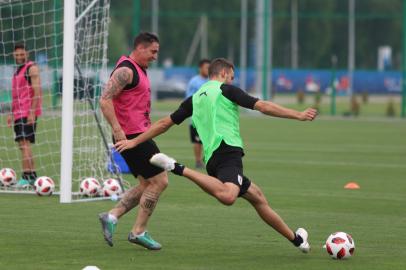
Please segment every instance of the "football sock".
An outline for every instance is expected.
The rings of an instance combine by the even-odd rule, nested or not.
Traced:
[[[108,213],[108,217],[111,222],[116,223],[117,223],[118,220],[117,217],[113,216],[115,215],[109,214]]]
[[[26,180],[30,180],[30,176],[31,172],[24,172],[23,171],[22,176],[21,178]]]
[[[185,166],[179,163],[175,162],[174,166],[175,164],[175,166],[173,170],[170,170],[175,174],[181,176],[183,176],[183,173]]]
[[[30,174],[30,180],[34,180],[35,181],[37,177],[37,175],[35,171],[31,171]]]
[[[139,234],[136,234],[136,237],[143,237],[145,235],[145,231]]]
[[[290,241],[297,247],[300,246],[303,242],[303,240],[301,236],[297,234],[295,234],[295,239]]]
[[[22,178],[26,180],[30,180],[35,181],[37,177],[37,175],[35,171],[31,171],[26,172],[23,172],[22,177]]]

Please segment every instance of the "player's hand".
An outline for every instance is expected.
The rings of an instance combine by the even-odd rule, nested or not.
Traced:
[[[127,139],[123,130],[121,129],[117,129],[119,130],[113,130],[113,135],[116,142],[123,140],[126,140]]]
[[[13,118],[13,117],[11,114],[7,116],[7,126],[10,128],[12,124]]]
[[[128,149],[133,148],[136,146],[137,146],[137,144],[135,140],[120,140],[122,141],[118,141],[114,146],[117,151],[121,153],[122,152]]]
[[[27,125],[33,125],[35,121],[35,115],[32,113],[30,113],[27,118]]]
[[[300,113],[299,120],[302,121],[313,121],[316,117],[318,113],[316,109],[310,108],[307,109]]]

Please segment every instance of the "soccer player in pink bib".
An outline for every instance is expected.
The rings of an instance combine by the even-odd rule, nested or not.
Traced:
[[[157,36],[151,33],[144,32],[135,37],[133,50],[129,56],[122,56],[118,61],[100,99],[101,110],[112,128],[114,142],[135,138],[149,129],[151,124],[150,117],[151,96],[150,83],[147,74],[147,70],[149,63],[157,59],[159,48],[159,40]],[[128,236],[129,241],[152,250],[161,250],[161,244],[154,240],[146,230],[147,223],[158,201],[160,195],[169,183],[166,171],[149,163],[149,159],[155,154],[160,152],[157,146],[153,140],[149,140],[138,146],[122,153],[122,154],[134,177],[138,178],[139,184],[126,191],[119,203],[107,213],[100,213],[99,218],[107,245],[113,246],[112,238],[119,218],[140,204],[135,224]]]
[[[28,181],[33,185],[37,177],[35,169],[33,155],[31,145],[35,143],[35,136],[37,119],[41,114],[41,84],[39,68],[33,61],[29,61],[29,56],[28,52],[23,44],[16,44],[14,48],[13,56],[18,67],[13,75],[12,82],[12,111],[7,120],[9,128],[13,124],[15,135],[15,141],[17,142],[22,155],[22,179]]]

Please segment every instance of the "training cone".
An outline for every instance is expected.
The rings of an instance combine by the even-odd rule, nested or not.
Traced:
[[[347,183],[344,187],[346,189],[360,189],[360,186],[355,182],[351,182]]]

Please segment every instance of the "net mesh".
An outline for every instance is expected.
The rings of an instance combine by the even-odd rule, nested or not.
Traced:
[[[29,59],[37,64],[40,70],[42,97],[42,115],[37,118],[36,143],[32,145],[35,168],[38,176],[43,175],[51,177],[59,189],[60,169],[61,128],[62,68],[63,32],[63,6],[59,0],[17,0],[13,1],[0,1],[0,107],[1,111],[0,122],[0,168],[8,167],[15,170],[19,179],[22,173],[22,157],[14,138],[13,124],[8,128],[7,118],[11,113],[12,91],[12,77],[17,68],[13,55],[15,44],[24,44],[29,54]],[[98,99],[103,85],[107,78],[106,68],[107,64],[107,41],[109,17],[109,0],[76,0],[75,45],[74,118],[73,168],[72,177],[74,182],[78,182],[86,177],[94,177],[101,180],[110,176],[107,170],[107,156],[102,137],[111,134],[106,123],[101,116],[98,106]],[[73,191],[78,190],[78,183],[73,183]]]

